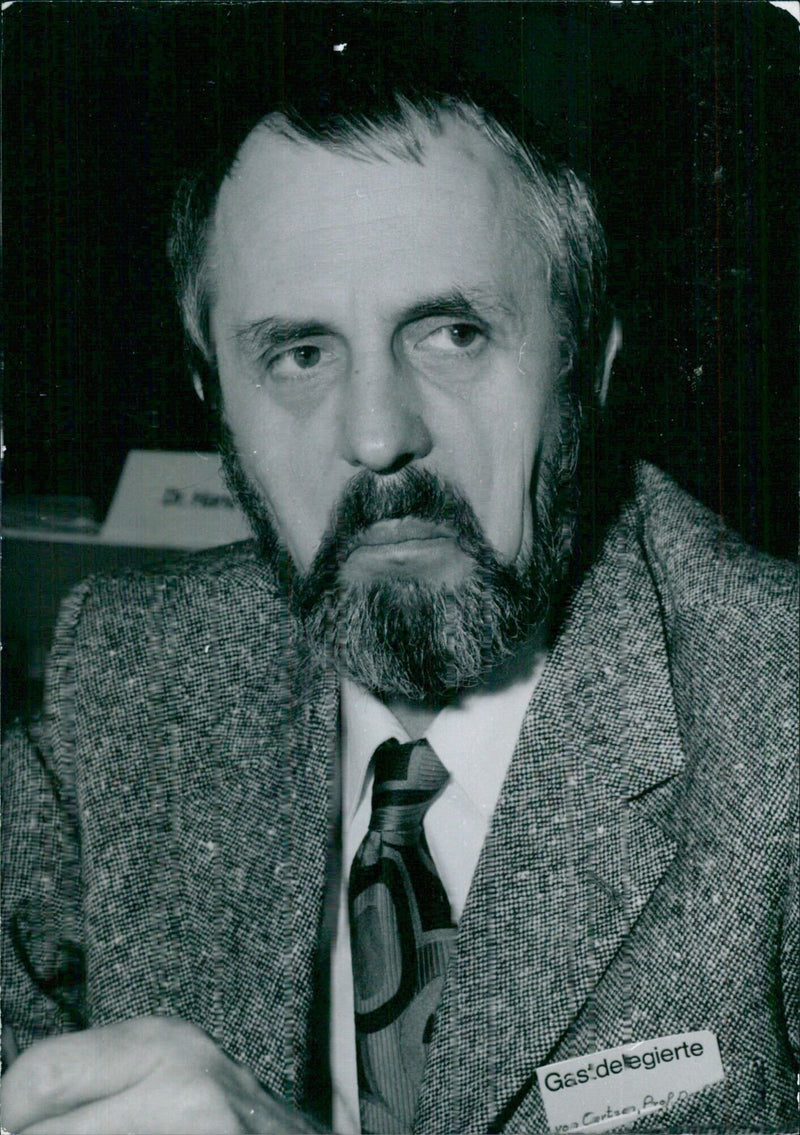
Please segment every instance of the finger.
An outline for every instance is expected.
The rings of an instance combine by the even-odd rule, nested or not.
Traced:
[[[250,1108],[242,1107],[240,1102],[234,1109],[239,1118],[241,1132],[246,1132],[250,1135],[331,1135],[331,1129],[320,1124],[308,1115],[289,1106],[282,1101],[261,1092],[259,1100],[252,1100],[255,1106]]]
[[[187,1112],[178,1106],[170,1106],[168,1098],[161,1099],[154,1108],[152,1100],[142,1101],[140,1087],[134,1087],[114,1096],[105,1098],[75,1109],[67,1114],[47,1119],[25,1128],[14,1135],[180,1135],[242,1135],[244,1129],[227,1109],[211,1108]],[[284,1129],[273,1127],[263,1135],[279,1134],[284,1135]]]
[[[120,1023],[44,1040],[35,1044],[20,1055],[3,1078],[3,1120],[8,1131],[21,1131],[38,1122],[60,1116],[94,1100],[120,1092],[148,1076],[160,1057],[156,1030],[151,1024],[155,1019],[142,1019]]]
[[[221,1098],[198,1091],[196,1086],[189,1102],[181,1089],[167,1083],[134,1087],[118,1094],[75,1109],[69,1113],[38,1122],[20,1131],[14,1129],[14,1135],[245,1135],[322,1135],[329,1130],[278,1100],[260,1093],[260,1098],[252,1101],[255,1106],[230,1106]],[[141,1099],[146,1089],[147,1100]]]
[[[14,1135],[243,1135],[248,1130],[260,1135],[289,1135],[292,1129],[274,1124],[250,1128],[243,1125],[216,1084],[191,1080],[181,1084],[167,1078],[136,1085],[118,1094],[97,1100],[64,1114],[37,1122]]]
[[[140,1130],[134,1123],[127,1101],[120,1094],[74,1109],[69,1112],[34,1123],[18,1132],[14,1129],[15,1135],[129,1135]],[[164,1133],[149,1126],[147,1135],[164,1135]]]

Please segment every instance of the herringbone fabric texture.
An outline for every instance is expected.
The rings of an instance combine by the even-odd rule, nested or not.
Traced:
[[[575,594],[530,705],[462,916],[430,1044],[413,1130],[426,1135],[502,1131],[509,1135],[541,1135],[548,1127],[534,1071],[543,1064],[631,1042],[707,1027],[718,1037],[725,1080],[626,1130],[724,1135],[798,1131],[796,1077],[800,1061],[800,912],[798,908],[798,569],[754,552],[655,468],[640,468],[637,491]],[[5,934],[15,919],[24,960],[8,936],[3,943],[3,1017],[22,1043],[73,1026],[67,1007],[93,1025],[147,1013],[170,1013],[192,1020],[275,1094],[303,1105],[314,1092],[317,1070],[308,1054],[317,928],[322,924],[325,863],[336,822],[337,679],[305,659],[279,591],[248,544],[82,585],[64,607],[49,667],[45,716],[36,733],[10,732],[4,763],[3,897]],[[65,983],[58,1000],[46,995],[56,977]]]
[[[374,782],[370,828],[355,856],[350,875],[349,895],[361,1125],[363,1132],[396,1132],[412,1129],[434,1016],[456,932],[445,891],[429,852],[422,827],[425,813],[449,777],[427,740],[402,745],[393,737],[378,747],[373,758]]]

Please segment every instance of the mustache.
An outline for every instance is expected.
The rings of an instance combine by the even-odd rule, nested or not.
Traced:
[[[364,469],[348,484],[334,512],[320,550],[340,563],[352,550],[362,533],[373,525],[382,521],[411,518],[450,528],[466,551],[472,552],[485,542],[480,524],[470,504],[458,491],[433,472],[409,466],[388,478]]]
[[[431,471],[408,466],[389,477],[363,469],[347,485],[334,511],[313,562],[300,587],[301,594],[296,596],[302,606],[313,602],[323,593],[335,587],[339,570],[365,530],[381,521],[411,518],[450,528],[463,551],[483,565],[494,559],[474,510],[458,490]]]
[[[364,530],[381,521],[412,518],[451,528],[457,537],[469,543],[483,539],[481,528],[472,508],[460,493],[433,472],[409,466],[388,478],[363,469],[347,486],[333,514],[324,542],[347,554]]]

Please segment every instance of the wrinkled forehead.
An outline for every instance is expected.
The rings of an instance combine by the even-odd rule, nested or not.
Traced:
[[[413,138],[385,127],[366,142],[346,142],[324,145],[283,131],[280,117],[256,127],[246,139],[220,189],[214,227],[222,231],[237,215],[243,219],[268,216],[288,202],[296,212],[304,206],[313,213],[343,198],[349,190],[356,209],[370,188],[378,209],[389,213],[392,204],[402,205],[407,193],[422,182],[461,213],[502,210],[509,224],[520,210],[521,178],[511,159],[474,126],[447,112],[441,117],[439,130],[422,120],[415,126]]]
[[[427,266],[452,270],[454,263],[468,263],[476,275],[501,276],[508,290],[521,295],[544,278],[543,260],[527,239],[519,175],[509,156],[471,125],[449,115],[438,130],[421,125],[416,152],[405,154],[389,141],[384,152],[378,136],[367,152],[363,146],[323,145],[304,138],[288,137],[268,124],[259,126],[248,136],[220,190],[209,243],[207,267],[219,288],[236,276],[240,289],[271,268],[280,276],[296,262],[306,271],[311,256],[324,270],[358,261],[368,267],[371,248],[376,258],[390,253],[385,267],[407,265],[409,250],[416,250]]]

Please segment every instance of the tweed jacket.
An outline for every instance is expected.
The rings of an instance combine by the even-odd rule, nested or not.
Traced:
[[[534,1069],[550,1061],[690,1030],[710,1029],[718,1038],[726,1079],[660,1113],[641,1117],[629,1131],[796,1131],[799,1033],[797,689],[797,581],[794,569],[749,549],[656,469],[642,467],[636,490],[576,593],[530,704],[466,904],[432,1039],[414,1130],[421,1132],[544,1132],[548,1129]],[[335,811],[338,682],[305,657],[282,598],[246,543],[145,572],[86,581],[66,603],[54,642],[44,717],[31,735],[15,734],[7,745],[5,794],[5,1017],[24,1044],[45,1033],[149,1013],[178,1014],[206,1029],[230,1056],[246,1063],[269,1090],[302,1105],[314,1082],[309,1056],[315,948],[325,905],[325,875]]]

